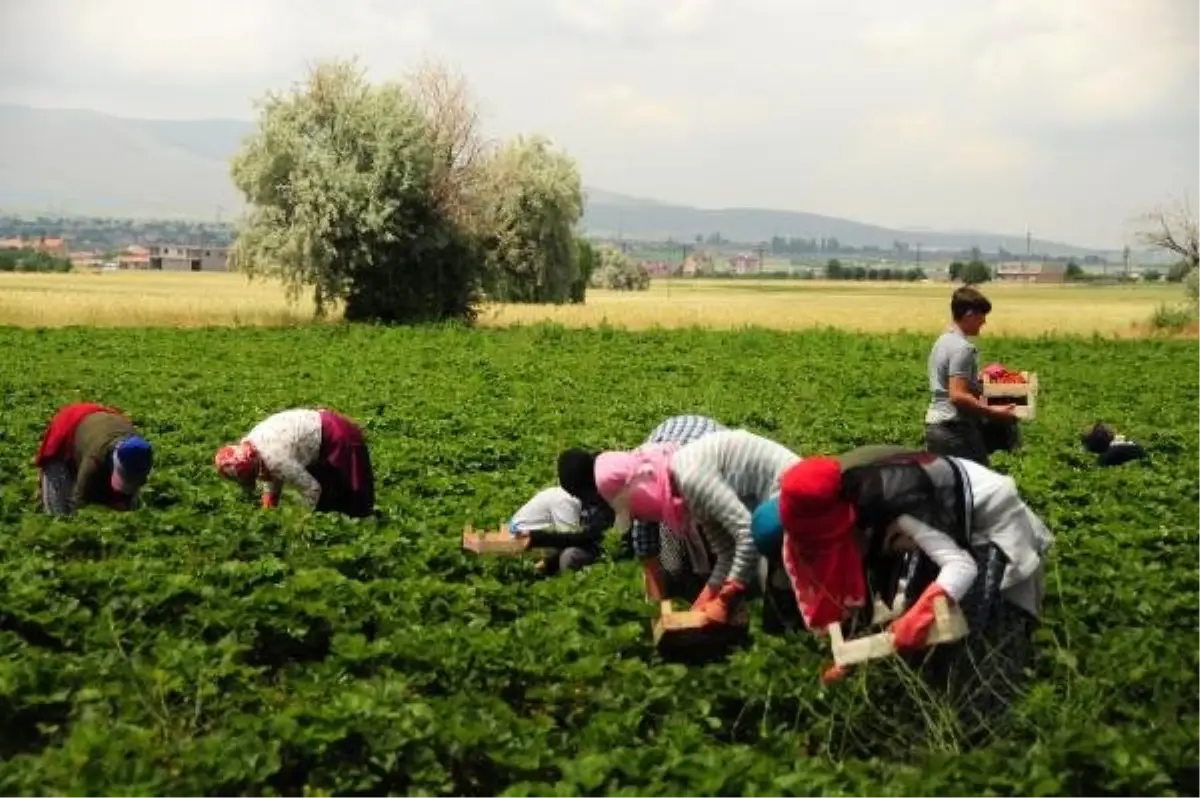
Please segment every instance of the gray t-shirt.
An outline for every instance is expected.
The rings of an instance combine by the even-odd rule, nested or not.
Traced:
[[[949,399],[949,381],[951,377],[962,377],[967,379],[970,388],[977,396],[980,392],[977,348],[956,326],[939,336],[932,349],[928,361],[929,384],[932,396],[926,415],[926,423],[933,424],[956,420],[960,415],[958,410]]]

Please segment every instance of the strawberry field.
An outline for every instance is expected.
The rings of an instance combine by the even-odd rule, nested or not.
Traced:
[[[1038,419],[1026,427],[1024,451],[996,458],[1058,537],[1049,562],[1047,606],[1029,688],[982,738],[966,740],[923,701],[900,701],[912,687],[896,665],[875,664],[830,687],[817,679],[829,656],[823,640],[762,634],[755,611],[751,643],[720,663],[687,666],[662,661],[653,650],[637,564],[610,558],[580,573],[540,579],[530,559],[481,559],[460,551],[462,525],[495,525],[554,477],[554,457],[566,445],[633,447],[665,416],[696,411],[779,440],[802,454],[838,452],[868,442],[918,443],[926,397],[927,338],[832,333],[567,331],[549,326],[502,332],[337,327],[222,331],[3,330],[0,383],[0,790],[5,794],[667,795],[982,794],[1196,795],[1198,731],[1198,381],[1195,343],[981,339],[982,357],[1039,373]],[[280,510],[263,511],[215,475],[212,453],[276,410],[302,405],[338,408],[364,425],[376,470],[379,516],[365,521],[310,514],[286,491]],[[58,405],[83,398],[122,407],[156,446],[156,468],[134,514],[87,509],[67,521],[37,513],[32,458],[44,425]],[[1144,444],[1151,459],[1102,470],[1080,446],[1078,432],[1099,418]]]

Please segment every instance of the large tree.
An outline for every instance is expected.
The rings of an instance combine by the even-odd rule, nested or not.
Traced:
[[[292,299],[310,288],[320,315],[334,303],[343,303],[345,318],[403,322],[472,317],[482,262],[470,237],[448,217],[436,194],[443,153],[421,104],[399,83],[370,84],[354,62],[337,61],[316,65],[304,83],[285,93],[268,93],[261,102],[258,128],[233,160],[231,175],[250,205],[231,254],[232,267],[249,275],[282,278]]]
[[[489,160],[484,195],[483,241],[488,255],[488,268],[485,283],[489,297],[500,301],[552,303],[579,301],[579,254],[573,229],[582,216],[583,202],[581,181],[575,161],[555,150],[545,138],[521,137],[500,147]]]

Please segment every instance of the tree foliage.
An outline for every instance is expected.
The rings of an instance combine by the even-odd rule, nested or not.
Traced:
[[[432,188],[434,201],[446,217],[473,234],[479,233],[482,221],[484,188],[488,160],[496,145],[481,134],[478,108],[465,77],[436,61],[426,60],[405,76],[404,85],[424,116],[432,140],[431,144],[434,155]]]
[[[986,264],[979,260],[973,260],[962,266],[959,274],[959,278],[966,285],[972,285],[984,283],[990,281],[992,277],[991,271]]]
[[[483,213],[484,239],[487,256],[486,290],[490,298],[512,302],[564,303],[571,300],[578,276],[578,255],[574,229],[582,215],[583,203],[581,180],[575,163],[568,157],[552,149],[550,142],[542,137],[519,137],[498,150],[487,165],[484,190],[486,207]]]
[[[72,267],[71,260],[33,249],[11,249],[9,250],[0,250],[0,272],[69,272]]]
[[[590,281],[592,286],[612,290],[648,290],[651,280],[649,272],[641,265],[633,262],[629,257],[619,250],[609,247],[603,247],[598,250],[598,262]]]
[[[285,93],[269,93],[259,104],[259,126],[232,161],[233,180],[249,204],[231,252],[231,267],[249,275],[282,279],[292,300],[311,289],[319,315],[340,303],[346,318],[408,323],[447,319],[472,319],[482,287],[501,299],[540,302],[582,301],[574,228],[582,214],[582,192],[576,164],[537,136],[497,147],[480,135],[478,113],[464,78],[433,62],[424,63],[400,81],[371,85],[353,60],[317,64],[304,83]]]

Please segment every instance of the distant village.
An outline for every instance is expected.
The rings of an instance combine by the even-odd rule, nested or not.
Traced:
[[[147,246],[132,244],[114,251],[72,250],[66,238],[40,236],[36,238],[14,237],[0,239],[0,250],[29,250],[70,261],[73,268],[104,270],[145,270],[211,272],[228,272],[228,247],[208,245],[198,246],[178,244],[154,244]]]
[[[946,252],[937,260],[914,260],[846,248],[842,251],[797,255],[773,253],[765,246],[740,251],[735,243],[722,241],[718,246],[668,245],[657,242],[604,241],[619,248],[653,277],[787,277],[815,279],[826,277],[835,262],[842,279],[861,280],[950,281]],[[153,224],[106,223],[75,231],[63,230],[61,234],[9,235],[0,239],[0,251],[22,250],[38,252],[70,263],[75,270],[114,271],[137,270],[181,272],[228,272],[231,230]],[[1061,283],[1081,278],[1083,270],[1074,261],[1058,258],[1014,259],[1008,252],[1009,258],[985,257],[993,279],[1006,282]],[[1086,279],[1154,280],[1160,276],[1153,270],[1115,266],[1110,274],[1109,265],[1099,258],[1085,258]],[[176,243],[166,239],[172,232],[191,243]],[[72,246],[72,240],[82,239],[82,245]],[[128,243],[131,238],[146,243]]]
[[[787,275],[804,278],[819,278],[827,275],[827,261],[813,259],[806,262],[790,262],[767,258],[755,252],[743,252],[715,257],[709,252],[687,255],[682,263],[658,259],[641,260],[640,264],[653,277],[679,277],[690,278],[712,276],[780,276]],[[866,280],[897,279],[896,275],[912,275],[909,279],[939,282],[948,282],[950,278],[948,263],[938,262],[919,263],[886,259],[863,260],[852,257],[838,259],[843,269],[862,269]],[[1062,283],[1068,280],[1068,263],[1056,261],[1042,262],[1011,262],[989,263],[994,279],[1007,282]]]

